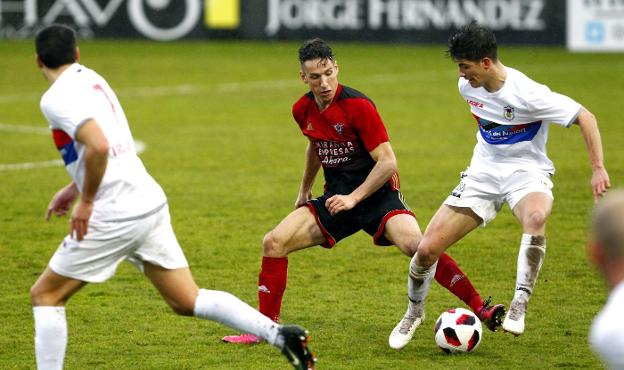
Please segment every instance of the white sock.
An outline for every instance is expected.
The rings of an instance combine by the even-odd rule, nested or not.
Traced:
[[[427,294],[434,276],[437,265],[437,261],[431,267],[423,267],[417,264],[417,253],[411,258],[410,267],[408,278],[408,290],[409,306],[408,311],[410,311],[418,305],[423,306]]]
[[[35,306],[33,310],[35,325],[35,351],[38,370],[62,370],[67,343],[67,325],[65,312],[65,308],[61,306]]]
[[[223,291],[200,289],[195,302],[194,313],[195,317],[216,321],[242,332],[250,333],[263,338],[270,344],[280,347],[284,343],[279,343],[282,338],[278,338],[278,332],[280,325],[276,323],[233,295]]]
[[[544,236],[535,236],[528,234],[523,234],[518,255],[517,266],[516,290],[513,299],[524,303],[528,302],[533,290],[542,265],[545,257],[546,247],[546,242]]]

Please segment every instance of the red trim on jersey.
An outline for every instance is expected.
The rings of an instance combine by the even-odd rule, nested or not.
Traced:
[[[389,212],[384,216],[376,233],[374,234],[373,239],[375,245],[390,245],[382,242],[381,238],[384,238],[383,232],[385,231],[385,226],[388,220],[393,217],[400,214],[407,214],[412,216],[416,218],[415,214],[411,211],[404,209],[399,210],[394,210]]]
[[[305,206],[311,211],[315,218],[316,222],[320,229],[322,233],[325,237],[327,241],[320,245],[326,248],[332,248],[336,243],[336,242],[332,235],[325,229],[321,223],[315,208],[314,207],[311,203],[306,203]]]
[[[60,150],[61,149],[66,145],[72,142],[73,140],[69,135],[62,130],[58,129],[53,129],[52,132],[53,138],[56,148]]]

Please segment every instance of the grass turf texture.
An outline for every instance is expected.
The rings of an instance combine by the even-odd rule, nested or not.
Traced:
[[[224,42],[167,43],[101,41],[81,43],[82,62],[102,74],[118,93],[136,138],[148,144],[141,158],[168,194],[174,227],[200,287],[227,290],[256,307],[256,284],[264,235],[292,209],[301,176],[306,141],[290,116],[291,104],[308,90],[298,79],[297,44]],[[584,249],[588,216],[592,205],[589,163],[579,128],[551,127],[549,153],[557,168],[554,209],[547,226],[548,252],[528,313],[526,334],[518,338],[485,330],[480,348],[472,355],[447,356],[434,346],[433,321],[445,309],[464,305],[447,291],[434,284],[427,303],[427,321],[404,350],[397,352],[387,347],[387,336],[406,308],[405,290],[408,259],[395,249],[374,247],[366,234],[358,233],[330,251],[315,247],[290,255],[289,281],[283,304],[283,322],[299,323],[310,330],[319,369],[495,368],[598,368],[600,364],[587,347],[587,333],[592,318],[605,301],[606,290],[596,271],[586,262]],[[475,124],[458,92],[456,67],[443,56],[444,46],[333,44],[341,68],[339,80],[373,98],[387,127],[398,160],[404,194],[423,227],[459,179],[458,174],[468,164],[475,141]],[[121,265],[115,278],[105,284],[89,285],[68,303],[69,342],[66,360],[67,369],[103,368],[108,369],[264,369],[289,368],[279,353],[267,344],[250,347],[221,344],[219,339],[234,331],[211,322],[174,316],[143,276],[127,263]],[[69,181],[62,167],[0,172],[0,274],[3,278],[0,300],[0,365],[9,369],[34,368],[33,325],[28,291],[68,229],[66,218],[43,222],[44,210],[55,191]],[[622,186],[624,134],[620,126],[624,96],[624,59],[619,54],[570,54],[559,48],[502,48],[500,53],[502,61],[584,104],[598,117],[613,186]],[[483,295],[508,305],[513,293],[520,228],[506,206],[492,224],[473,233],[449,250]],[[39,95],[48,87],[34,64],[32,42],[0,42],[0,124],[47,127],[38,107]],[[0,164],[58,159],[49,136],[1,131]],[[319,195],[322,183],[320,176],[314,188]]]

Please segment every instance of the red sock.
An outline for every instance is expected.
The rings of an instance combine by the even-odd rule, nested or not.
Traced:
[[[261,271],[259,275],[258,288],[259,311],[275,322],[279,322],[280,313],[283,294],[286,288],[287,280],[287,271],[288,261],[287,257],[279,258],[267,257],[263,257]]]
[[[439,258],[435,275],[436,281],[463,301],[471,308],[474,313],[481,309],[483,301],[479,294],[473,286],[467,276],[465,276],[456,263],[448,254],[442,253]]]

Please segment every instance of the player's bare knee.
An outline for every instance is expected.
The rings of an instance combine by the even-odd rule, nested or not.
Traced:
[[[63,298],[53,292],[46,291],[41,288],[36,284],[30,288],[30,294],[32,306],[57,306],[64,305],[65,301]]]
[[[406,238],[402,240],[399,240],[395,245],[406,255],[410,257],[412,257],[417,251],[418,250],[421,239],[421,237],[414,237],[410,238]]]
[[[418,246],[417,254],[418,254],[417,262],[421,265],[425,266],[429,266],[433,265],[438,258],[440,253],[438,253],[436,249],[433,245],[429,243],[427,239],[423,239]]]
[[[285,244],[281,238],[273,231],[267,233],[263,239],[263,248],[264,256],[273,257],[283,257],[287,255],[287,251],[285,247]]]
[[[544,226],[546,222],[547,217],[546,213],[540,210],[536,210],[529,213],[525,219],[525,228],[533,233],[536,230],[541,230]]]

